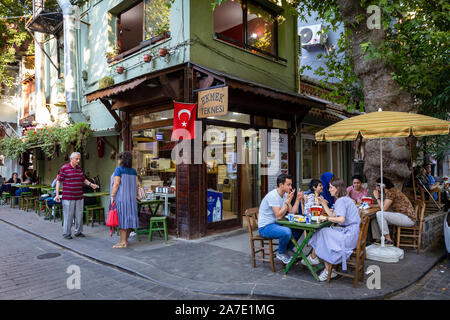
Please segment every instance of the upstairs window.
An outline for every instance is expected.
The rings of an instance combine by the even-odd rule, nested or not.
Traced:
[[[215,36],[221,40],[235,45],[256,53],[264,54],[281,60],[285,60],[278,57],[277,38],[277,31],[278,27],[276,19],[277,14],[269,9],[262,7],[255,3],[249,0],[228,0],[215,8],[213,15]]]
[[[171,0],[143,0],[136,5],[120,13],[118,17],[118,39],[120,52],[124,52],[140,45],[143,41],[150,40],[154,43],[165,38],[169,31],[170,23],[169,19],[170,11],[169,4]]]

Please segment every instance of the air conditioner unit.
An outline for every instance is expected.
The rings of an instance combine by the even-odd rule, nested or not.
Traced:
[[[324,28],[322,24],[315,24],[317,25],[304,26],[299,29],[300,36],[302,47],[309,48],[307,47],[318,46],[322,46],[326,44],[327,39],[327,35],[328,34],[324,33]]]

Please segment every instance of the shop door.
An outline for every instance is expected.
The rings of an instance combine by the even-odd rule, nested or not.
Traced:
[[[241,193],[241,216],[248,208],[259,207],[261,199],[261,188],[263,187],[261,179],[261,171],[260,160],[261,158],[258,132],[254,130],[243,130],[243,141],[244,141],[242,149],[243,159],[242,164],[239,164],[241,173],[240,177]]]

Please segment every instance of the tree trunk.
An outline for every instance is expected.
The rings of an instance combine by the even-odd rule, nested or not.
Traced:
[[[362,43],[370,42],[375,45],[384,39],[384,29],[369,29],[367,25],[368,15],[365,8],[361,8],[359,0],[338,0],[338,6],[346,28],[351,30],[351,54],[354,60],[354,71],[361,82],[364,96],[364,103],[366,112],[376,112],[380,108],[385,111],[417,112],[412,95],[402,90],[398,84],[391,76],[393,69],[386,61],[377,61],[373,59],[367,61],[361,47]],[[403,138],[395,138],[391,139],[382,139],[383,147],[383,176],[388,178],[401,190],[405,179],[410,176],[408,140]],[[376,180],[380,175],[380,140],[368,140],[365,144],[365,157],[364,172],[367,178],[370,190],[374,189]],[[356,16],[363,14],[366,18],[357,23]]]

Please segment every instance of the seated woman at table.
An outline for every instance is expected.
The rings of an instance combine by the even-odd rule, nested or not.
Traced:
[[[18,173],[16,172],[15,171],[12,175],[12,176],[7,182],[7,183],[18,184],[16,183],[21,183],[21,179],[18,177]]]
[[[416,219],[416,215],[413,207],[407,196],[394,186],[390,179],[386,178],[383,178],[384,191],[383,204],[384,214],[381,210],[376,213],[377,220],[371,220],[372,237],[377,240],[381,238],[381,228],[383,229],[385,240],[385,245],[392,246],[393,242],[389,234],[388,224],[407,227],[414,226]],[[375,197],[380,208],[381,208],[381,178],[378,178],[376,188],[373,192],[374,197]]]
[[[328,205],[332,208],[335,202],[335,198],[330,194],[329,187],[330,183],[335,179],[334,174],[330,172],[325,172],[321,177],[322,187],[323,185],[323,190],[321,194],[324,199],[328,201]]]
[[[0,186],[0,195],[4,192],[10,192],[11,190],[11,183],[15,184],[16,183],[20,183],[21,181],[19,177],[18,179],[18,174],[15,172],[14,171],[11,178]]]
[[[311,207],[320,204],[319,202],[319,198],[323,198],[320,194],[322,193],[323,189],[322,183],[321,181],[316,179],[312,179],[310,183],[309,190],[310,192],[304,196],[305,200],[304,209],[305,207],[305,214],[310,212]]]
[[[360,204],[362,201],[361,202],[362,197],[367,197],[368,193],[367,189],[362,187],[363,178],[359,175],[354,175],[352,178],[352,185],[347,188],[347,193],[350,198],[353,199],[356,204]]]
[[[359,233],[360,218],[358,209],[352,199],[347,196],[345,183],[342,179],[338,179],[331,182],[329,189],[331,195],[337,198],[334,207],[334,212],[330,209],[327,202],[319,197],[319,202],[323,207],[328,216],[319,216],[320,221],[330,221],[334,223],[338,223],[340,227],[334,227],[322,228],[314,234],[309,241],[309,245],[313,247],[313,251],[307,258],[308,262],[312,265],[320,264],[319,258],[325,261],[325,268],[319,276],[319,280],[323,281],[327,280],[328,275],[331,271],[331,279],[338,275],[331,270],[332,264],[342,263],[342,270],[347,270],[346,261],[351,255],[357,244]],[[301,264],[305,264],[303,260]]]
[[[137,190],[139,186],[138,176],[136,170],[132,168],[132,154],[127,151],[119,153],[118,162],[119,166],[115,170],[111,178],[111,204],[115,203],[119,222],[120,242],[114,245],[113,248],[126,248],[128,244],[128,239],[132,230],[138,228],[138,217],[137,200],[140,200],[137,194]]]

